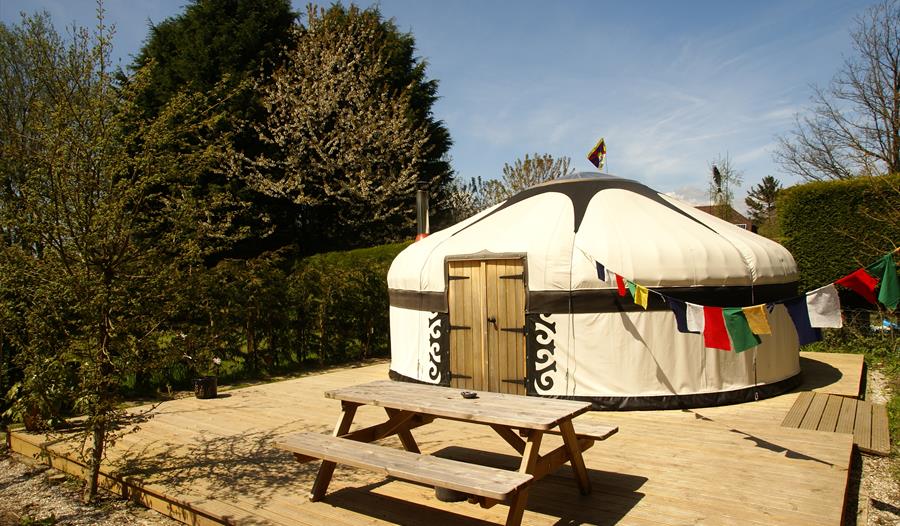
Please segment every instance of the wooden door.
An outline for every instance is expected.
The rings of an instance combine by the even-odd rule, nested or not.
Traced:
[[[449,290],[450,346],[451,387],[525,395],[525,288],[524,261],[520,259],[500,259],[496,260],[448,261]]]

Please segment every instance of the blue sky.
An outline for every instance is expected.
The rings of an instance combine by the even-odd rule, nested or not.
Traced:
[[[534,152],[570,157],[576,170],[593,170],[585,155],[601,135],[608,141],[608,173],[634,179],[701,205],[705,200],[709,161],[727,153],[744,176],[745,190],[770,173],[787,185],[798,182],[780,171],[771,158],[777,137],[791,130],[794,114],[807,108],[812,84],[826,85],[851,51],[849,34],[854,18],[874,2],[845,0],[630,2],[596,1],[541,2],[382,0],[378,3],[384,16],[415,36],[419,56],[428,61],[428,75],[440,81],[439,96],[433,112],[446,124],[453,139],[452,160],[459,177],[498,178],[504,164]],[[178,14],[187,0],[106,0],[107,21],[116,25],[115,52],[126,64],[146,37],[148,24]],[[0,0],[0,20],[16,22],[20,11],[48,10],[58,29],[73,22],[92,27],[95,4],[90,0]],[[302,10],[305,2],[294,2],[295,9]],[[735,196],[743,203],[744,189]]]

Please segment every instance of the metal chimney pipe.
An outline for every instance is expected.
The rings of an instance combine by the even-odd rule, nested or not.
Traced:
[[[417,185],[416,204],[417,220],[417,232],[416,241],[424,238],[428,236],[430,232],[429,217],[429,195],[428,188],[429,186],[427,182],[419,182]]]

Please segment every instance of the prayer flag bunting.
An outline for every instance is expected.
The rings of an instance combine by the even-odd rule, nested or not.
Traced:
[[[698,331],[691,331],[688,329],[686,313],[686,302],[670,297],[665,297],[667,304],[674,314],[678,331],[683,333],[700,332]]]
[[[624,279],[620,275],[616,274],[616,283],[618,291],[618,295],[623,298],[626,294],[626,287]]]
[[[649,292],[647,288],[640,285],[636,285],[634,298],[634,302],[641,306],[645,310],[648,308]]]
[[[600,263],[595,261],[596,265],[597,275],[599,280],[605,282],[606,280],[606,274],[605,267]]]
[[[703,310],[704,327],[703,329],[704,343],[706,347],[724,350],[731,350],[731,345],[727,329],[724,320],[723,313],[723,309],[720,307],[702,306]]]
[[[883,305],[891,310],[896,310],[900,300],[900,280],[898,280],[897,270],[893,258],[893,252],[887,254],[874,264],[867,268],[875,277],[880,279],[877,299]]]
[[[636,298],[636,285],[633,281],[626,280],[626,286],[633,300]]]
[[[689,332],[700,333],[704,332],[704,319],[703,306],[694,304],[688,302],[686,305],[686,326]]]
[[[810,325],[809,315],[807,305],[804,297],[799,297],[790,300],[784,303],[795,327],[797,332],[799,343],[801,346],[821,340],[821,333],[820,329],[814,328]]]
[[[806,301],[808,312],[808,317],[812,328],[838,328],[842,327],[842,323],[839,298],[837,289],[833,284],[829,284],[806,294]]]
[[[723,314],[724,322],[734,351],[739,353],[756,346],[761,343],[761,339],[753,333],[741,307],[735,308],[723,308]]]
[[[771,334],[771,328],[769,324],[765,305],[754,305],[756,306],[744,307],[742,310],[748,323],[750,328],[754,334]]]
[[[877,282],[872,276],[867,273],[865,269],[860,268],[854,272],[836,281],[835,283],[850,289],[860,295],[872,304],[877,304],[877,298],[875,294],[875,290]]]

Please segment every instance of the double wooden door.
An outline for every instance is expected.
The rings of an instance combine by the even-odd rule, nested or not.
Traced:
[[[525,380],[526,373],[525,356],[525,286],[524,259],[511,259],[448,261],[448,288],[450,335],[450,374],[452,387],[526,395]]]

